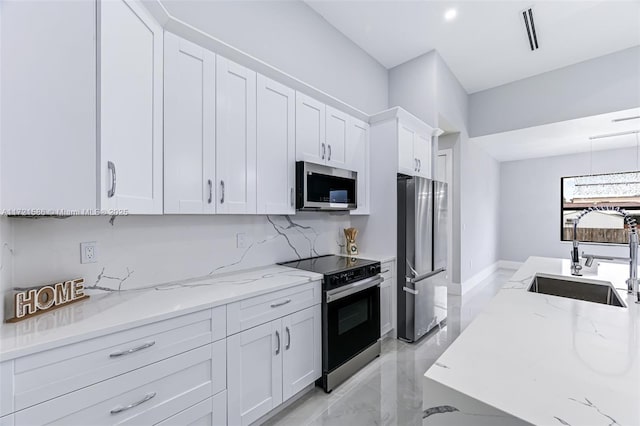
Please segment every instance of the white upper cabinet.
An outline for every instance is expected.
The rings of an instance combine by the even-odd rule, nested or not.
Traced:
[[[163,141],[163,30],[140,3],[121,0],[99,2],[100,42],[99,98],[100,116],[99,132],[100,138],[100,171],[101,181],[100,196],[102,209],[123,209],[135,214],[161,214],[163,207]]]
[[[257,214],[295,214],[295,91],[261,75],[257,75]]]
[[[350,212],[351,215],[368,215],[370,210],[369,206],[370,190],[369,178],[370,172],[370,131],[369,124],[351,117],[348,122],[347,141],[347,161],[346,168],[357,172],[358,185],[357,188],[357,198],[358,208]]]
[[[217,56],[216,81],[217,92],[216,101],[216,120],[217,126],[216,135],[217,209],[217,213],[238,214],[256,214],[256,73],[225,58]]]
[[[414,144],[414,152],[417,162],[417,175],[426,178],[431,178],[431,164],[432,160],[431,155],[431,136],[416,132]]]
[[[296,91],[296,159],[299,161],[308,161],[318,163],[323,163],[326,161],[327,153],[325,138],[325,105],[318,101]]]
[[[2,208],[12,210],[35,209],[55,212],[61,210],[95,209],[97,192],[96,153],[96,2],[68,2],[2,1],[0,6],[2,57],[0,112],[2,152],[0,169],[2,189]]]
[[[329,106],[326,106],[326,132],[325,136],[326,142],[326,163],[331,166],[344,168],[346,164],[347,137],[349,116],[348,115]]]
[[[413,175],[417,173],[417,160],[414,154],[414,141],[416,137],[415,131],[409,127],[399,122],[398,127],[398,172],[409,175]]]
[[[410,123],[405,123],[399,120],[398,125],[398,172],[409,175],[431,178],[431,135],[432,129],[422,125],[425,129],[418,130],[418,126],[414,126]]]
[[[215,54],[201,47],[170,33],[165,33],[164,106],[164,212],[178,214],[215,213],[216,202],[215,163]]]

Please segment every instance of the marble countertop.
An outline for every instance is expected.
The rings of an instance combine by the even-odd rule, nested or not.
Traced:
[[[106,293],[90,293],[91,299],[74,304],[13,324],[3,323],[0,329],[0,362],[37,352],[165,319],[230,303],[242,299],[322,279],[321,274],[280,266],[274,265],[261,268],[215,276],[198,278],[137,289],[117,291]]]
[[[628,265],[601,263],[596,273],[585,273],[584,278],[612,282],[627,307],[622,308],[525,291],[536,273],[570,276],[570,260],[530,257],[460,336],[424,375],[428,378],[527,422],[539,425],[625,425],[636,426],[640,424],[640,307],[626,291]]]

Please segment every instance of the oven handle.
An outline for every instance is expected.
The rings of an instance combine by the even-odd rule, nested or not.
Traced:
[[[377,276],[356,282],[339,288],[340,289],[331,290],[326,292],[326,302],[330,303],[343,298],[367,289],[380,285],[384,280],[383,276],[377,275]]]

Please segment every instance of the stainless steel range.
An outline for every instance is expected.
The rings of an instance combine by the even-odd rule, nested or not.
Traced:
[[[380,262],[371,260],[342,256],[328,255],[283,263],[281,265],[323,274],[322,325],[322,361],[323,373],[317,384],[323,387],[326,392],[330,392],[341,383],[380,354],[380,285],[383,281]]]

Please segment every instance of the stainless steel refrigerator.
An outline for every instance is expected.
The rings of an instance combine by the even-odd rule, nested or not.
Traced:
[[[414,343],[445,320],[447,315],[447,227],[448,215],[446,183],[418,177],[398,175],[397,184],[397,219],[398,311],[398,338]]]

